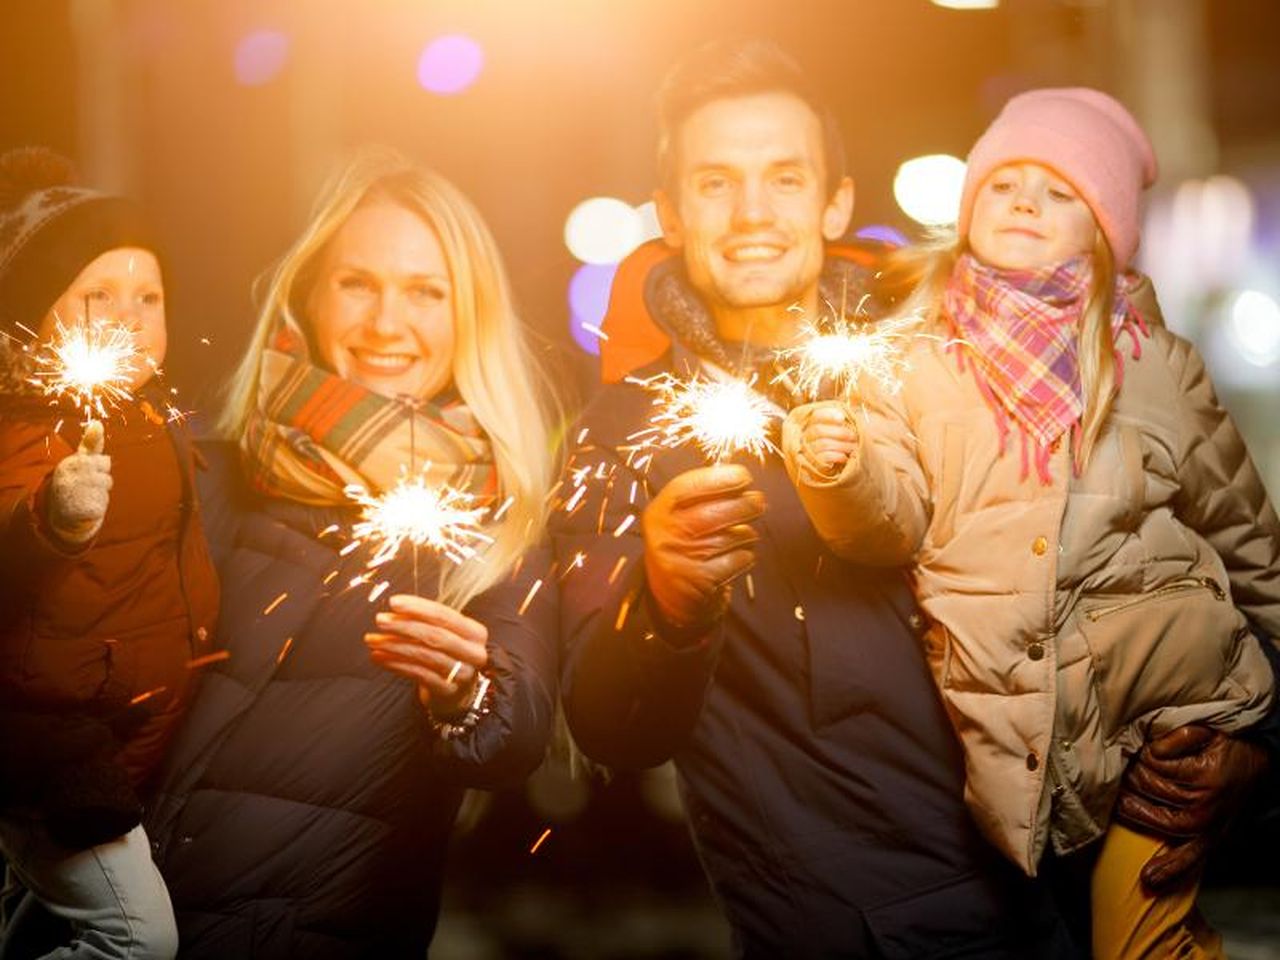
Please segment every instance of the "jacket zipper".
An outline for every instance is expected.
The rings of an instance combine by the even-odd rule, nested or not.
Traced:
[[[1214,579],[1207,577],[1187,577],[1165,585],[1147,594],[1115,605],[1087,610],[1085,614],[1090,621],[1097,622],[1112,614],[1146,603],[1155,598],[1194,589],[1208,589],[1217,601],[1226,601],[1227,592]]]

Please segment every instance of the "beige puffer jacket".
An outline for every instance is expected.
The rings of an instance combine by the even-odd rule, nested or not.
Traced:
[[[816,404],[795,409],[784,426],[784,454],[813,525],[837,554],[868,565],[915,563],[916,596],[934,622],[925,637],[931,666],[966,752],[968,801],[977,820],[994,844],[1032,875],[1050,837],[1061,853],[1088,843],[1103,832],[1126,760],[1146,739],[1193,720],[1236,731],[1265,716],[1274,678],[1259,644],[1248,631],[1241,611],[1273,637],[1280,636],[1280,524],[1236,428],[1219,404],[1198,353],[1184,340],[1156,326],[1138,361],[1126,357],[1121,390],[1084,476],[1074,477],[1065,441],[1051,456],[1052,485],[1042,485],[1034,469],[1022,480],[1017,429],[1002,457],[993,416],[974,382],[937,339],[913,339],[903,390],[895,396],[869,397],[853,415],[863,442],[838,477],[828,478],[802,458],[799,434]]]

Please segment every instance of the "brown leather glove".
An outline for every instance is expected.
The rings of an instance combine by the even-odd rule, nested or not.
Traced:
[[[661,618],[682,631],[711,626],[724,612],[730,582],[750,569],[756,560],[752,547],[759,537],[750,524],[761,516],[766,505],[763,493],[751,488],[752,478],[746,467],[738,465],[719,465],[686,471],[669,481],[644,510],[641,523],[645,545],[644,560],[648,588]]]
[[[1199,725],[1186,725],[1146,744],[1128,767],[1115,810],[1115,818],[1136,830],[1164,839],[1171,847],[1151,860],[1142,870],[1142,882],[1153,894],[1168,891],[1199,874],[1213,845],[1245,802],[1251,788],[1268,769],[1268,755],[1263,747]]]

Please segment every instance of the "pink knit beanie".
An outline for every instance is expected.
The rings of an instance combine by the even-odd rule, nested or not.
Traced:
[[[976,192],[996,167],[1015,162],[1036,162],[1051,168],[1070,182],[1087,202],[1108,241],[1119,269],[1126,267],[1136,252],[1139,238],[1139,198],[1142,190],[1151,185],[1157,176],[1157,162],[1149,138],[1126,108],[1111,96],[1090,88],[1034,89],[1011,98],[969,153],[957,229],[961,237],[967,237]]]

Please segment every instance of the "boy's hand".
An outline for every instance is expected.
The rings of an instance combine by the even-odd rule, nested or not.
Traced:
[[[57,464],[50,479],[48,524],[59,538],[69,544],[82,544],[95,536],[102,524],[108,505],[111,486],[110,457],[103,454],[103,427],[99,421],[92,421],[86,426],[78,450]]]
[[[830,402],[817,404],[809,413],[801,432],[801,454],[811,467],[827,477],[838,475],[858,446],[859,437],[855,424],[842,404]]]

